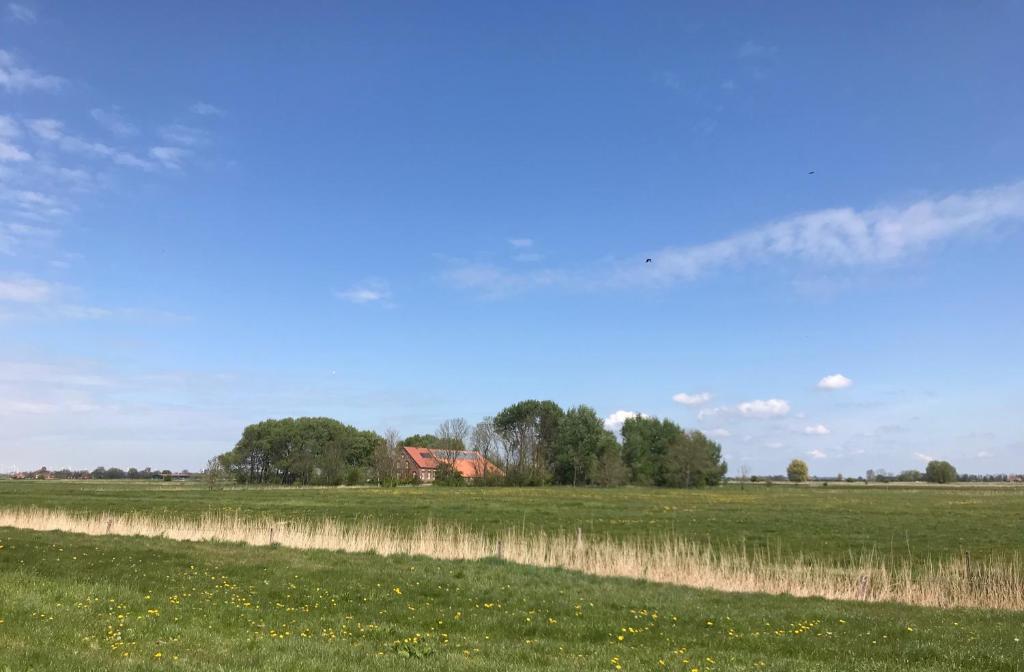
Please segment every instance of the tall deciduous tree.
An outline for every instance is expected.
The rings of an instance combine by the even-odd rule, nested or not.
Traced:
[[[808,465],[803,460],[797,459],[793,459],[789,464],[787,468],[787,477],[790,482],[804,482],[809,480],[809,472]]]

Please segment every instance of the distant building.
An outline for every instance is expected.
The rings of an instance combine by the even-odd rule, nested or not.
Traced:
[[[415,476],[424,482],[432,482],[440,465],[449,464],[466,479],[472,479],[480,477],[486,474],[503,475],[503,471],[489,461],[479,451],[457,450],[449,450],[409,446],[403,449],[404,462],[402,470],[409,476]]]

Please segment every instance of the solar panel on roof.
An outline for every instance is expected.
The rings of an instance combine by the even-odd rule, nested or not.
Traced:
[[[425,450],[421,451],[420,452],[421,457],[426,458],[431,458],[432,456],[430,452]]]

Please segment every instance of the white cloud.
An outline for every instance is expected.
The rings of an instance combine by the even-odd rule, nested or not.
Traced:
[[[804,434],[811,435],[827,435],[831,433],[828,427],[822,424],[818,424],[804,427]]]
[[[702,420],[723,414],[728,413],[734,409],[729,407],[719,406],[721,407],[706,408],[700,409],[697,416],[698,420]]]
[[[15,57],[10,53],[4,50],[0,50],[0,87],[10,92],[21,92],[30,90],[51,91],[56,91],[63,86],[64,80],[57,76],[41,74],[29,68],[21,67],[17,64]]]
[[[777,441],[772,441],[765,444],[766,447],[772,449],[778,449],[783,448],[785,444],[781,442]]]
[[[978,230],[1002,221],[1024,219],[1024,181],[1016,183],[952,195],[936,200],[927,199],[902,207],[885,207],[862,211],[845,208],[821,210],[777,222],[710,243],[682,248],[671,248],[655,253],[658,263],[645,270],[647,279],[662,282],[694,278],[717,267],[764,260],[774,257],[788,257],[816,263],[831,268],[894,262],[937,241]],[[628,280],[635,282],[638,274],[631,272]]]
[[[713,397],[709,392],[702,392],[691,394],[680,392],[672,397],[675,402],[688,406],[693,406],[705,404]]]
[[[53,285],[44,281],[28,277],[0,280],[0,301],[6,301],[18,303],[41,303],[50,300],[55,292]]]
[[[753,400],[741,403],[737,405],[737,409],[742,415],[757,417],[765,417],[787,415],[790,411],[790,405],[786,400],[772,398],[765,400]]]
[[[224,116],[225,112],[221,109],[211,104],[199,101],[193,104],[189,108],[192,113],[204,116]]]
[[[206,132],[200,129],[179,124],[172,124],[160,128],[160,134],[163,139],[170,144],[178,145],[188,147],[199,145],[206,141]]]
[[[19,162],[31,160],[31,155],[18,147],[0,139],[0,161],[10,161]]]
[[[839,373],[824,376],[817,384],[817,387],[821,389],[836,390],[850,387],[854,381]]]
[[[827,457],[827,454],[822,451],[817,449],[814,449],[807,452],[810,457],[817,459],[822,459]]]
[[[12,117],[5,115],[0,115],[0,138],[14,138],[20,136],[21,132],[17,122]]]
[[[605,429],[615,432],[619,431],[626,420],[632,418],[639,417],[644,418],[651,417],[643,413],[623,410],[617,410],[604,419],[604,425]]]
[[[179,169],[183,160],[189,153],[187,150],[177,147],[157,146],[151,148],[149,151],[150,156],[158,161],[165,167],[173,169]]]
[[[112,147],[103,143],[89,141],[63,132],[63,123],[54,119],[45,118],[29,120],[28,126],[38,137],[54,143],[62,150],[70,153],[81,154],[109,159],[115,164],[130,167],[152,170],[156,166],[153,162],[142,159],[129,152]]]
[[[115,107],[108,110],[97,108],[93,109],[90,114],[97,123],[102,127],[116,135],[123,136],[131,136],[138,133],[138,128],[125,119],[118,108]]]
[[[8,8],[11,18],[26,24],[34,24],[37,19],[37,15],[33,9],[24,5],[17,3],[9,3]]]
[[[914,457],[926,463],[937,459],[933,456],[928,455],[920,452],[914,452]]]
[[[727,429],[723,428],[716,428],[705,433],[709,435],[722,438],[729,437],[733,434]]]
[[[480,291],[486,296],[497,297],[515,292],[559,286],[571,290],[660,285],[689,281],[722,267],[769,262],[779,258],[815,264],[827,271],[895,263],[938,242],[975,233],[1005,222],[1024,221],[1024,181],[1014,183],[948,195],[937,199],[925,199],[902,206],[884,206],[871,209],[835,208],[815,211],[740,232],[725,238],[697,245],[664,248],[646,255],[655,259],[656,263],[637,265],[635,256],[614,266],[609,273],[607,261],[576,268],[548,268],[523,271],[464,260],[449,260],[450,266],[442,275],[454,286]]]
[[[517,238],[513,239],[509,239],[508,241],[510,245],[516,248],[526,248],[531,247],[534,243],[533,239],[527,238]]]
[[[387,300],[391,295],[390,289],[386,283],[380,281],[372,280],[354,286],[349,289],[335,292],[336,297],[357,304],[364,304]]]

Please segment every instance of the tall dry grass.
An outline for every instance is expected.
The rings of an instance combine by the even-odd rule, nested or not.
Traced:
[[[469,560],[496,557],[518,564],[562,568],[598,576],[619,577],[732,592],[751,592],[877,602],[892,602],[935,607],[969,607],[1023,611],[1024,607],[1024,567],[1018,555],[971,560],[969,556],[913,563],[908,559],[894,559],[871,553],[843,562],[797,557],[774,557],[768,552],[746,552],[745,548],[717,549],[710,544],[672,538],[653,540],[592,540],[577,536],[511,529],[493,536],[430,523],[408,531],[369,522],[346,524],[328,520],[316,522],[280,521],[214,514],[197,519],[174,519],[135,514],[86,514],[39,508],[0,509],[0,526],[37,530],[56,530],[83,534],[158,537],[176,540],[238,542],[256,546],[276,544],[290,548],[428,556],[433,558]]]

